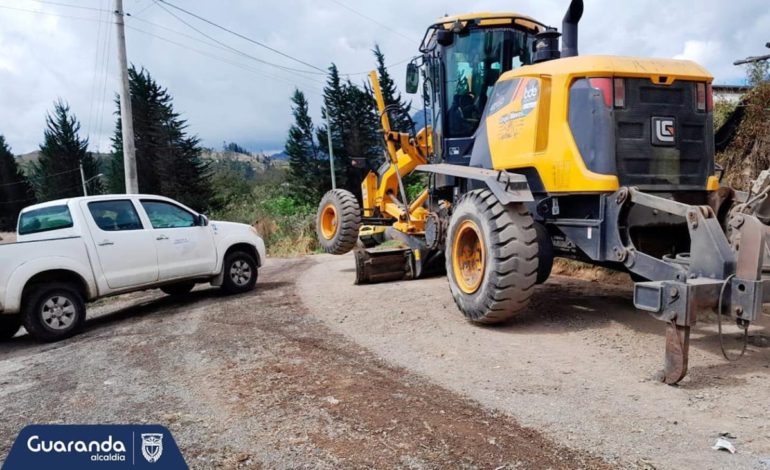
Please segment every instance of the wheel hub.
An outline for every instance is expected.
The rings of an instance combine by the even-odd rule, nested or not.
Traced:
[[[41,313],[44,323],[49,327],[56,330],[60,330],[68,328],[74,322],[75,316],[75,309],[73,304],[68,298],[61,296],[50,297],[43,305]]]
[[[321,227],[321,233],[325,239],[330,240],[334,238],[337,228],[337,210],[333,204],[327,204],[322,211],[320,223]]]
[[[457,230],[452,249],[452,261],[454,276],[460,289],[467,294],[471,294],[477,291],[480,286],[484,276],[485,266],[485,251],[480,231],[477,225],[471,220],[464,220]]]
[[[244,261],[239,260],[234,262],[231,268],[230,272],[230,276],[233,282],[239,286],[243,286],[247,284],[250,280],[252,275],[252,270],[250,266]]]

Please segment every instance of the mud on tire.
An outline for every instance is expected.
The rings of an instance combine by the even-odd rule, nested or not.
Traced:
[[[347,253],[355,247],[358,240],[359,230],[361,223],[360,207],[355,197],[351,192],[341,189],[335,189],[326,193],[320,202],[316,220],[316,233],[320,245],[325,252],[336,255]]]
[[[468,192],[456,206],[451,217],[447,235],[446,252],[446,268],[451,292],[456,303],[468,320],[478,323],[491,324],[506,321],[527,307],[538,275],[538,247],[536,230],[531,216],[522,204],[501,205],[489,189]]]

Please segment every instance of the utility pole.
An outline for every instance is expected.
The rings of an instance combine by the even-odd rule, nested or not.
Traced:
[[[118,63],[120,68],[121,80],[120,96],[123,152],[125,179],[125,188],[126,194],[138,194],[138,181],[136,163],[134,133],[132,115],[126,46],[124,23],[123,0],[115,0],[115,19],[117,35],[118,57]]]
[[[86,180],[84,171],[82,163],[81,164],[80,162],[79,167],[81,178],[83,193],[84,196],[88,196],[87,191]]]
[[[84,169],[82,163],[80,163],[79,166],[80,173],[83,193],[84,196],[88,196],[87,188],[87,184],[96,179],[104,176],[104,174],[100,173],[86,180]]]
[[[332,139],[330,122],[327,114],[326,118],[327,130],[327,135],[328,147],[330,159],[330,169],[331,173],[332,189],[336,189],[336,182],[334,161],[334,157]]]

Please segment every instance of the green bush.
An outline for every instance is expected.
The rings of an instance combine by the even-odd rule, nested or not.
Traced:
[[[314,224],[316,208],[300,202],[290,194],[288,185],[283,178],[268,175],[257,180],[248,192],[242,192],[236,195],[230,194],[226,203],[221,207],[214,209],[210,215],[213,219],[244,223],[254,226],[265,241],[268,252],[271,256],[291,256],[311,253],[317,250]]]

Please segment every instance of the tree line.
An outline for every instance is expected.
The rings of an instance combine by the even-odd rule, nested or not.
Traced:
[[[299,205],[314,206],[331,186],[327,125],[330,125],[331,143],[335,158],[335,174],[337,186],[359,194],[361,181],[366,171],[379,165],[384,157],[380,121],[372,91],[366,81],[356,84],[349,78],[343,78],[336,65],[331,64],[324,89],[321,115],[324,123],[318,127],[312,122],[308,100],[299,89],[291,97],[294,122],[288,133],[285,148],[289,161],[287,193]],[[250,194],[243,169],[233,167],[233,162],[224,162],[215,172],[211,162],[202,160],[200,140],[187,132],[187,122],[174,110],[173,99],[168,90],[155,81],[146,69],[132,66],[129,71],[139,189],[140,193],[166,195],[200,211],[222,207]],[[79,120],[64,100],[58,99],[45,117],[45,127],[38,160],[21,167],[4,137],[0,134],[0,230],[13,229],[19,210],[33,203],[83,195],[81,165],[88,195],[125,192],[120,107],[120,98],[115,96],[116,119],[109,156],[96,155],[88,151],[89,139],[82,134]],[[385,57],[378,45],[373,51],[386,104],[400,111],[391,114],[392,127],[404,129],[408,122],[405,117],[411,107],[401,97],[385,63]],[[247,153],[244,148],[233,142],[225,145],[225,152]]]
[[[384,148],[379,114],[373,94],[367,82],[357,85],[348,78],[343,80],[336,65],[331,64],[324,89],[321,116],[324,124],[316,127],[310,115],[310,105],[304,93],[297,88],[291,99],[294,122],[289,131],[284,152],[289,156],[291,193],[298,201],[314,206],[332,186],[328,135],[331,135],[336,185],[360,196],[361,181],[370,168],[376,168],[384,159]],[[376,44],[372,52],[377,64],[376,68],[386,106],[394,111],[390,113],[393,129],[407,130],[410,105],[402,99],[385,63],[385,56]],[[332,129],[328,133],[327,124]],[[354,157],[358,165],[353,164]]]
[[[46,125],[36,161],[31,161],[23,171],[5,138],[0,134],[0,229],[9,230],[13,228],[19,212],[23,207],[40,202],[83,195],[83,180],[87,181],[86,190],[89,195],[125,192],[120,106],[120,99],[116,96],[115,103],[117,119],[113,135],[111,152],[106,161],[101,161],[93,153],[88,151],[89,139],[82,136],[80,122],[64,100],[58,99],[44,119]],[[159,85],[146,69],[129,68],[130,93],[132,104],[137,166],[140,192],[168,196],[198,210],[208,209],[212,194],[209,164],[201,159],[201,148],[199,138],[186,134],[187,123],[173,109],[173,100],[167,89]]]

